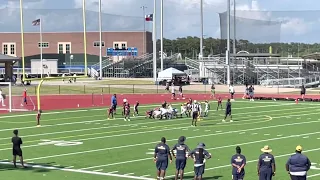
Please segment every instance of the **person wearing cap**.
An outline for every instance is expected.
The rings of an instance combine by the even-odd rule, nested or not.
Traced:
[[[290,156],[286,164],[286,169],[291,178],[291,180],[306,180],[307,178],[307,171],[309,171],[311,164],[311,163],[308,157],[302,154],[302,148],[300,145],[296,147],[296,153]]]
[[[205,169],[205,165],[206,159],[210,159],[211,158],[211,154],[207,151],[203,148],[205,148],[205,144],[203,143],[199,143],[197,147],[197,148],[190,152],[191,159],[192,157],[194,161],[194,172],[195,174],[194,179],[197,180],[202,180],[202,177],[204,173]]]
[[[154,153],[154,162],[156,163],[157,173],[157,180],[163,180],[165,176],[167,167],[168,167],[168,156],[170,159],[170,163],[172,163],[172,157],[171,155],[169,146],[166,143],[166,138],[164,137],[162,137],[160,143],[156,145]]]
[[[175,144],[171,151],[172,155],[176,158],[176,169],[175,180],[178,180],[179,173],[180,175],[180,180],[182,180],[183,179],[184,171],[187,162],[187,158],[189,155],[190,150],[188,146],[184,143],[186,139],[186,137],[185,136],[181,136],[180,138],[179,136],[178,142],[179,143]]]
[[[245,156],[241,154],[241,149],[238,145],[236,148],[236,154],[231,157],[232,173],[232,179],[235,180],[243,180],[245,175],[245,172],[244,168],[246,164],[246,158]]]
[[[271,180],[274,175],[275,177],[276,170],[275,159],[273,155],[269,153],[273,152],[272,151],[269,146],[266,145],[265,147],[260,150],[264,153],[260,155],[258,161],[257,168],[259,179],[260,180]]]

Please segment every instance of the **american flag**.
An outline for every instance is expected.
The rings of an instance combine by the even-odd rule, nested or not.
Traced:
[[[153,14],[148,14],[150,15],[146,15],[145,18],[146,21],[153,21]]]
[[[41,25],[40,24],[40,19],[35,19],[37,20],[32,21],[32,25],[35,26]]]

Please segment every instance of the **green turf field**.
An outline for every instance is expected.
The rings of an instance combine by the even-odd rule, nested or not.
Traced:
[[[200,142],[204,142],[213,158],[207,161],[205,175],[206,179],[216,179],[227,180],[231,179],[231,171],[230,158],[234,154],[236,145],[241,146],[243,153],[247,157],[246,180],[257,180],[256,161],[260,153],[260,149],[265,145],[270,145],[276,158],[277,172],[275,179],[280,180],[287,180],[288,176],[284,169],[286,160],[294,152],[296,145],[302,145],[305,153],[313,163],[319,163],[308,173],[310,179],[320,179],[320,173],[320,157],[320,115],[320,104],[304,102],[297,104],[290,102],[259,101],[251,102],[241,100],[233,102],[233,123],[221,123],[224,112],[212,110],[209,117],[201,121],[198,127],[190,127],[190,119],[186,118],[167,120],[153,120],[142,117],[132,118],[130,122],[125,122],[119,116],[114,120],[106,120],[105,109],[95,109],[53,112],[42,115],[42,128],[35,127],[35,114],[24,114],[8,116],[4,115],[0,116],[1,127],[0,132],[0,165],[1,177],[7,180],[14,180],[23,178],[23,180],[36,180],[40,179],[49,180],[95,180],[108,179],[112,180],[125,179],[155,179],[155,165],[152,160],[153,149],[162,136],[166,137],[170,148],[176,143],[179,136],[183,135],[187,137],[186,144],[193,149]],[[32,168],[22,169],[13,169],[8,161],[11,157],[11,146],[10,139],[14,128],[19,129],[24,142],[23,151],[26,163],[36,165]],[[192,179],[193,173],[193,162],[189,159],[186,170],[186,179]],[[174,164],[170,164],[168,170],[167,179],[171,179],[175,169]],[[140,108],[141,112],[152,107]],[[213,103],[213,110],[217,104]]]

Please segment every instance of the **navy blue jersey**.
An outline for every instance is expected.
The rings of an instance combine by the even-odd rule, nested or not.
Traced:
[[[248,89],[249,93],[252,93],[254,89],[253,87],[249,87],[249,91]]]
[[[236,154],[232,156],[231,159],[231,164],[233,164],[237,165],[241,167],[241,166],[246,164],[246,157],[244,155],[238,154]],[[243,173],[244,171],[244,167],[241,172],[240,171],[239,173],[237,168],[233,166],[232,170],[232,174],[234,175]]]
[[[168,160],[168,157],[170,153],[170,149],[168,145],[163,143],[160,143],[156,145],[155,149],[155,153],[158,160]]]
[[[226,105],[226,111],[231,111],[231,102],[227,102]]]
[[[211,154],[207,152],[204,148],[203,151],[203,155],[204,155],[203,157],[205,158],[201,158],[199,154],[199,148],[194,149],[193,152],[192,150],[190,154],[195,160],[195,164],[202,164],[204,163],[204,159],[206,158],[210,159],[208,158],[211,158]]]
[[[263,153],[265,154],[261,154],[258,161],[259,161],[259,167],[260,171],[268,170],[272,169],[272,164],[275,164],[275,160],[273,155],[268,153]]]
[[[176,144],[172,149],[172,150],[176,150],[175,156],[176,154],[176,159],[186,159],[190,150],[188,146],[184,144]]]

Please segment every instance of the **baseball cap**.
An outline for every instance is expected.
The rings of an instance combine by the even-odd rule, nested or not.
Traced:
[[[301,152],[302,150],[302,146],[298,145],[296,148],[296,152],[297,151]]]

